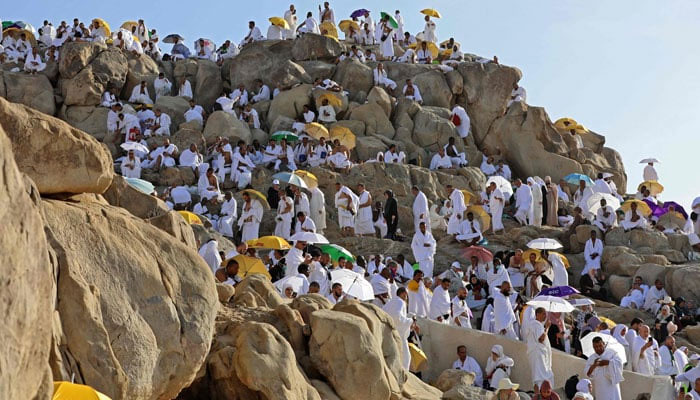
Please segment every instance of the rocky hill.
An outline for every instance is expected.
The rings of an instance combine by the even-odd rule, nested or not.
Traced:
[[[578,149],[570,134],[558,131],[543,108],[519,103],[506,107],[513,86],[522,77],[518,68],[467,61],[446,74],[438,66],[385,63],[390,78],[400,84],[392,94],[373,85],[373,65],[350,60],[333,63],[345,45],[328,38],[310,34],[294,41],[266,41],[247,46],[237,57],[220,65],[205,60],[157,61],[94,43],[69,43],[62,49],[60,62],[49,62],[46,70],[36,76],[2,70],[0,109],[0,208],[4,222],[0,236],[0,262],[5,279],[0,282],[0,338],[12,350],[0,353],[0,398],[49,399],[52,380],[74,380],[94,386],[114,399],[435,399],[443,394],[399,367],[399,341],[390,318],[374,306],[347,300],[333,307],[327,300],[310,294],[289,302],[282,299],[267,281],[250,276],[235,289],[215,283],[206,264],[197,253],[197,242],[216,235],[224,251],[233,245],[211,230],[190,226],[159,199],[137,192],[114,173],[113,158],[120,155],[106,129],[107,108],[99,107],[100,96],[109,84],[126,98],[136,84],[146,79],[153,94],[152,82],[161,71],[174,83],[183,76],[191,82],[195,101],[209,110],[224,87],[250,86],[255,78],[284,90],[272,100],[255,104],[263,129],[253,129],[223,112],[213,112],[203,126],[183,121],[188,102],[180,97],[162,96],[156,104],[173,118],[172,140],[181,150],[191,143],[211,143],[216,136],[264,142],[275,131],[289,128],[304,104],[314,102],[324,91],[311,88],[314,78],[333,78],[349,92],[337,109],[339,122],[358,136],[354,157],[365,161],[395,142],[417,165],[362,164],[343,175],[321,168],[312,169],[325,193],[329,213],[327,237],[358,255],[411,253],[409,243],[372,238],[342,238],[333,205],[333,182],[354,185],[362,181],[375,196],[389,188],[397,195],[401,215],[410,215],[410,185],[419,185],[433,203],[444,197],[445,184],[478,191],[486,181],[478,167],[484,153],[505,160],[517,176],[549,176],[556,180],[572,172],[611,172],[621,193],[625,191],[627,178],[618,152],[605,147],[605,138],[591,131],[584,136],[584,148]],[[669,293],[700,301],[700,294],[688,283],[700,267],[685,263],[688,245],[686,237],[649,232],[624,233],[618,230],[607,234],[603,264],[614,299],[624,296],[633,275],[665,279]],[[554,237],[569,245],[570,278],[575,284],[583,266],[582,243],[590,227],[581,227],[572,235],[559,228],[518,227],[509,220],[506,234],[487,237],[493,250],[521,247],[534,237]],[[470,167],[436,172],[424,168],[431,155],[457,133],[447,114],[455,103],[466,107],[472,123],[469,139],[456,145],[468,153]],[[191,169],[176,167],[142,173],[157,186],[197,183]],[[436,273],[462,257],[462,247],[436,233],[440,250],[436,256]],[[422,89],[424,105],[400,98],[401,82],[409,77]],[[622,323],[642,313],[599,303],[600,311]],[[256,169],[252,185],[263,190],[270,184],[272,171]],[[411,217],[400,218],[403,233],[413,234]],[[260,232],[270,233],[273,221],[266,217]],[[692,330],[686,336],[696,344]]]

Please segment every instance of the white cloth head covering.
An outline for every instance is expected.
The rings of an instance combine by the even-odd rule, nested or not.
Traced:
[[[451,268],[461,269],[461,264],[457,261],[456,261],[451,264]]]
[[[576,386],[576,390],[580,393],[584,393],[586,394],[590,393],[589,390],[589,385],[591,385],[591,381],[588,379],[580,379]]]
[[[390,286],[388,281],[383,277],[378,274],[372,278],[371,283],[373,290],[375,295],[387,294],[390,290]]]
[[[491,352],[497,355],[498,355],[499,358],[503,357],[503,348],[502,346],[497,344],[492,347]]]
[[[581,399],[586,400],[594,400],[592,396],[588,393],[582,392],[578,392],[574,395],[574,399],[577,400]]]
[[[622,329],[627,328],[624,324],[617,324],[612,330],[612,335],[618,342],[624,346],[628,346],[629,344],[625,338],[621,333]]]

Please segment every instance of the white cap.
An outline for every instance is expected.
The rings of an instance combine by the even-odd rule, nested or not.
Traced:
[[[456,261],[451,264],[452,269],[453,268],[455,268],[460,269],[461,267],[460,263],[457,261]]]
[[[278,179],[274,179],[276,180],[273,180],[272,184],[275,185],[279,185],[280,183]]]

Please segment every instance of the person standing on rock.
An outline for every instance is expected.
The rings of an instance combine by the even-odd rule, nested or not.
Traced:
[[[437,243],[436,242],[430,231],[426,230],[426,222],[419,222],[419,230],[415,232],[411,245],[414,257],[420,268],[428,277],[433,277],[434,261],[434,257],[436,250]]]
[[[419,190],[417,186],[413,185],[411,191],[414,196],[414,200],[412,208],[413,212],[414,222],[414,227],[415,231],[419,231],[419,224],[424,221],[427,231],[431,231],[430,218],[430,211],[428,206],[428,202],[427,198],[423,192]]]
[[[490,190],[489,203],[489,209],[492,219],[492,230],[494,234],[500,231],[504,231],[504,227],[502,219],[503,209],[505,205],[505,197],[501,190],[497,186],[495,182],[491,182],[489,185]]]
[[[528,218],[530,225],[537,227],[541,227],[542,217],[542,210],[543,197],[541,189],[539,185],[534,178],[530,177],[527,179],[527,183],[530,188],[532,195],[532,206]]]
[[[644,168],[643,173],[643,177],[644,181],[658,181],[658,175],[654,167],[654,162],[649,162]]]
[[[608,348],[602,338],[598,336],[593,339],[593,346],[595,353],[588,358],[584,371],[584,376],[590,378],[593,386],[593,394],[596,399],[617,400],[621,400],[620,382],[624,381],[622,361],[614,349]]]
[[[557,189],[552,183],[550,176],[545,177],[546,197],[547,208],[546,217],[546,225],[554,227],[558,227],[558,208],[559,194]]]
[[[575,206],[579,207],[583,210],[587,210],[587,204],[588,198],[593,195],[593,191],[589,186],[588,188],[585,180],[579,180],[579,186],[573,195],[573,199]]]
[[[393,31],[392,27],[389,24],[389,20],[390,16],[386,15],[381,21],[379,25],[380,32],[381,32],[379,40],[380,44],[379,49],[380,54],[382,59],[387,60],[391,60],[394,56]]]
[[[263,207],[257,199],[252,199],[249,193],[243,192],[242,196],[244,203],[241,211],[241,215],[238,221],[238,225],[241,229],[241,241],[245,243],[246,241],[258,238],[259,236],[259,226],[263,216]]]
[[[401,357],[401,363],[404,369],[408,370],[410,366],[411,357],[408,345],[408,338],[412,329],[418,331],[416,324],[414,319],[407,316],[407,308],[408,294],[405,288],[401,287],[397,289],[396,294],[382,309],[391,316],[393,320],[401,341],[402,354]]]
[[[325,199],[325,195],[317,185],[315,188],[311,190],[311,197],[309,206],[310,208],[310,213],[309,217],[314,221],[316,228],[317,233],[322,235],[325,228],[326,230],[326,220]]]
[[[199,255],[203,258],[212,271],[214,274],[219,267],[222,261],[220,254],[219,255],[218,242],[214,238],[210,238],[204,245],[200,247],[199,251]]]
[[[511,299],[511,286],[509,281],[503,281],[498,290],[489,289],[494,299],[494,328],[496,333],[507,337],[514,340],[518,339],[514,329],[514,324],[517,320],[513,310]]]
[[[551,324],[547,317],[547,313],[544,308],[540,307],[535,310],[535,320],[529,322],[528,325],[526,341],[527,345],[527,352],[533,383],[535,393],[539,393],[539,387],[545,380],[550,382],[554,380],[554,376],[552,370],[552,354],[550,342],[548,338],[548,330]]]
[[[158,76],[154,81],[154,86],[156,97],[156,101],[162,96],[171,96],[171,91],[172,85],[170,81],[166,78],[163,72],[160,72]]]
[[[423,32],[423,40],[429,42],[438,43],[438,40],[436,30],[436,25],[430,18],[427,14],[424,19],[425,21],[425,26]]]
[[[515,195],[516,199],[516,212],[514,216],[517,221],[523,226],[528,225],[528,217],[530,213],[532,207],[533,197],[531,189],[528,185],[523,185],[521,179],[516,179],[515,183],[516,191]]]
[[[590,234],[590,239],[586,241],[584,252],[585,262],[585,268],[582,270],[581,275],[585,275],[589,273],[590,270],[601,270],[601,260],[603,252],[603,241],[597,238],[597,232],[595,229],[591,229]]]
[[[291,224],[294,213],[294,207],[293,200],[287,196],[285,189],[279,189],[279,201],[277,209],[275,230],[274,231],[274,235],[288,240],[291,235]]]
[[[385,238],[393,240],[396,240],[396,233],[398,226],[399,217],[398,212],[398,205],[396,200],[391,189],[384,192],[385,199],[384,210],[384,217],[386,221],[387,225],[387,233]]]
[[[335,25],[335,19],[333,10],[329,7],[329,2],[325,1],[323,10],[319,4],[319,19],[321,23],[323,23],[327,21]]]
[[[370,193],[366,190],[363,183],[359,183],[357,188],[358,190],[358,207],[357,214],[355,218],[355,234],[361,236],[367,235],[374,236],[376,231],[373,223],[372,206],[372,198]]]
[[[455,189],[452,185],[448,184],[446,187],[450,203],[452,207],[452,213],[448,221],[447,234],[451,235],[455,235],[459,234],[464,211],[466,211],[466,206],[464,200],[464,194],[459,190]]]
[[[297,21],[296,10],[294,4],[291,4],[288,10],[284,14],[284,18],[290,28],[284,30],[284,39],[294,39],[297,25]]]
[[[338,214],[338,222],[342,232],[346,236],[354,236],[355,224],[355,215],[357,212],[357,207],[359,200],[355,201],[356,196],[350,189],[336,181],[336,192],[334,201]]]

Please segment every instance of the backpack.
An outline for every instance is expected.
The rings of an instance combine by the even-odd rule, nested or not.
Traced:
[[[566,395],[568,399],[573,399],[576,393],[577,393],[577,389],[576,387],[579,381],[579,376],[577,375],[573,375],[567,379],[564,386],[564,390]]]

